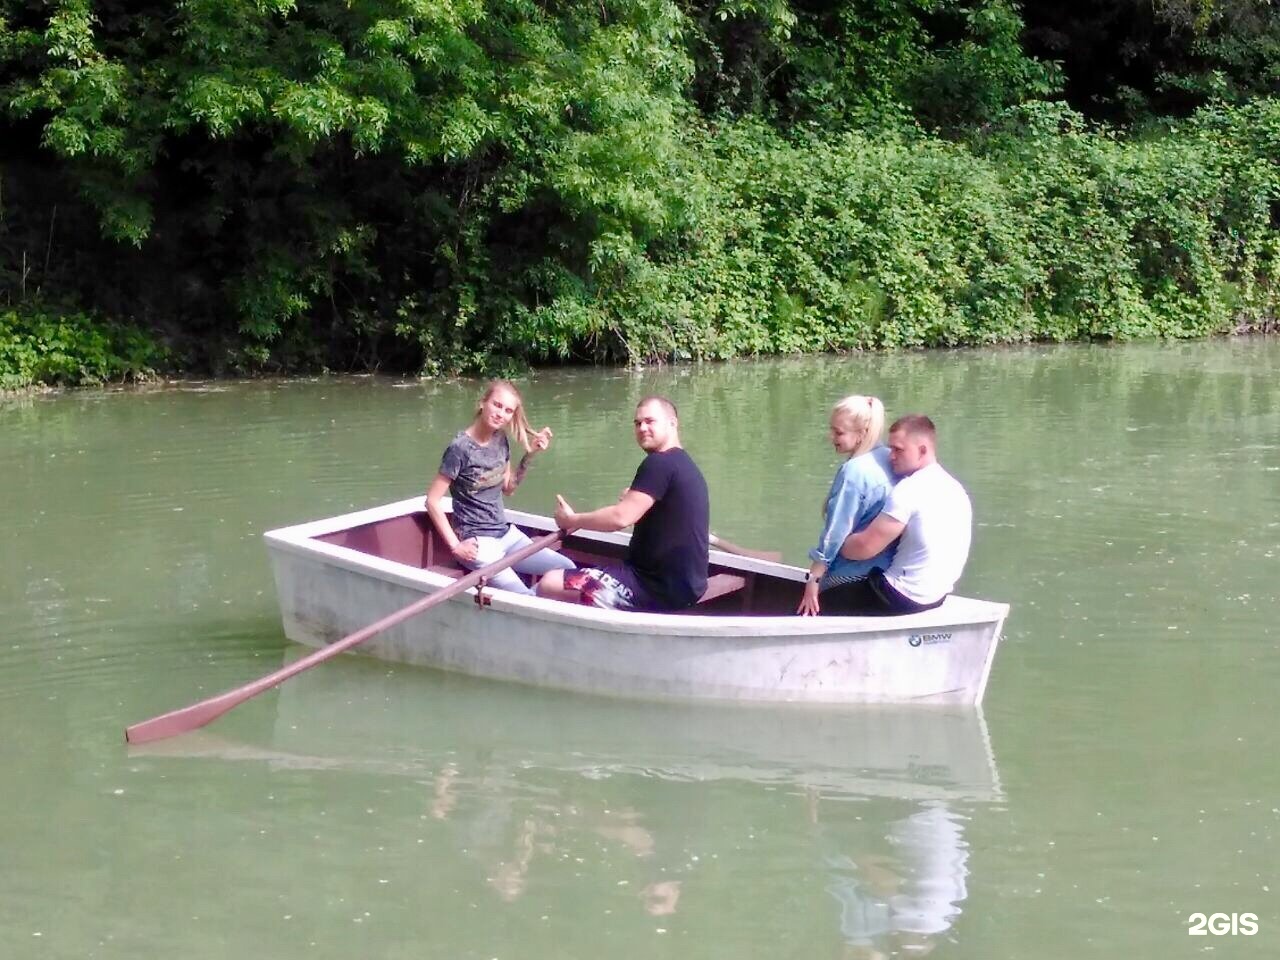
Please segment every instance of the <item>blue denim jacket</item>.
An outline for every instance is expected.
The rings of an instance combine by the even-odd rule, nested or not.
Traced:
[[[864,560],[850,560],[840,556],[840,548],[849,534],[865,529],[880,512],[894,483],[887,447],[882,446],[848,460],[837,470],[829,491],[825,508],[825,524],[818,545],[809,552],[809,559],[827,564],[828,570],[822,581],[824,587],[865,577],[874,567],[888,568],[896,546],[896,541],[875,557]]]

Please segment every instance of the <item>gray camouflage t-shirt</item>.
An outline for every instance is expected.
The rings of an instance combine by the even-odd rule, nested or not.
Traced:
[[[505,433],[496,433],[487,445],[480,445],[463,430],[458,433],[443,454],[439,473],[451,479],[449,490],[453,503],[452,525],[459,538],[464,540],[476,536],[502,537],[510,525],[506,522],[502,488],[509,459],[509,443]]]

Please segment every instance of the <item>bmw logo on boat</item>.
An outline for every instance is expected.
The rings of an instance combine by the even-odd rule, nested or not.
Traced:
[[[945,633],[936,633],[914,634],[909,636],[908,641],[909,645],[913,647],[918,647],[924,645],[931,645],[950,642],[952,635],[949,631]]]

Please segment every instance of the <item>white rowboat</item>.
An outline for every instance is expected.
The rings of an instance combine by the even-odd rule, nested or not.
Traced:
[[[794,614],[803,586],[803,568],[711,550],[709,591],[694,609],[676,614],[618,612],[495,590],[469,590],[367,640],[359,649],[376,657],[483,677],[609,696],[746,702],[975,704],[982,701],[1008,605],[953,595],[933,611],[898,617],[799,617]],[[287,638],[317,649],[447,586],[463,573],[439,542],[419,497],[265,533]],[[624,556],[628,535],[579,532],[567,538],[563,552],[582,565]],[[555,529],[551,519],[508,509],[507,519],[535,537]]]

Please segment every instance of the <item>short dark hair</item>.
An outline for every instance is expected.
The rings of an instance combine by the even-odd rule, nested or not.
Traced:
[[[937,431],[934,423],[928,416],[921,414],[907,414],[894,421],[890,428],[889,433],[903,433],[913,436],[923,436],[932,442],[936,442]]]
[[[678,412],[674,403],[666,397],[659,395],[652,395],[642,398],[636,405],[637,410],[646,404],[651,403],[657,403],[674,419],[678,419]]]

